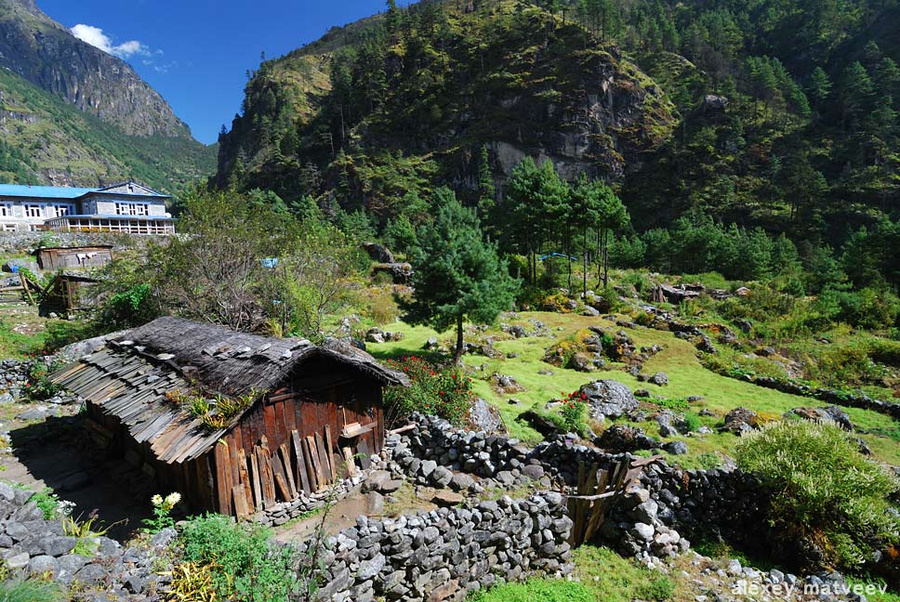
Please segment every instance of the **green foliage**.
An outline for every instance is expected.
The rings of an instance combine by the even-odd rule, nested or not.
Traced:
[[[235,523],[231,518],[210,514],[191,519],[184,527],[179,539],[182,563],[192,563],[209,571],[213,588],[219,599],[266,601],[284,601],[298,589],[299,581],[294,569],[297,560],[290,547],[269,546],[270,532],[264,528],[251,522]]]
[[[472,388],[472,380],[459,368],[437,366],[419,357],[411,356],[393,360],[387,360],[387,365],[406,374],[411,382],[409,387],[389,387],[385,389],[384,400],[394,420],[405,417],[415,412],[438,416],[459,425],[464,425],[467,419],[470,406],[475,397]]]
[[[895,543],[900,536],[898,520],[890,513],[888,497],[900,488],[900,483],[881,465],[860,455],[856,445],[841,428],[831,423],[817,423],[805,421],[782,421],[767,424],[760,430],[744,436],[736,449],[736,459],[740,468],[758,474],[774,494],[768,519],[784,537],[806,537],[821,544],[828,560],[846,568],[857,568],[870,558],[871,552],[887,542]]]
[[[423,228],[419,245],[412,258],[414,294],[412,302],[402,302],[401,306],[412,323],[429,323],[441,332],[454,325],[457,329],[456,359],[460,359],[462,352],[462,328],[464,319],[485,323],[493,322],[501,311],[510,308],[519,283],[508,276],[506,264],[497,257],[495,246],[484,239],[474,212],[463,207],[447,189],[436,194],[437,214],[433,223]]]
[[[52,382],[48,376],[63,366],[61,364],[55,363],[49,365],[41,360],[35,360],[29,370],[28,375],[28,381],[26,384],[26,394],[28,398],[34,401],[43,401],[49,399],[61,391],[61,387]]]
[[[10,579],[0,582],[0,599],[4,602],[61,602],[68,598],[55,582],[33,577],[25,579],[19,578]]]
[[[174,528],[175,524],[174,519],[170,516],[171,512],[181,499],[181,494],[174,492],[164,498],[160,495],[155,495],[150,499],[153,506],[153,516],[143,520],[146,533],[155,534],[167,528]]]
[[[540,579],[532,579],[524,583],[500,585],[484,592],[480,592],[469,598],[473,602],[592,602],[596,599],[590,589],[583,584],[562,580]]]
[[[159,307],[152,295],[151,285],[147,282],[133,286],[122,292],[116,293],[104,304],[100,320],[110,331],[139,326],[152,320],[158,316]]]
[[[572,432],[580,434],[585,432],[587,427],[586,422],[587,410],[586,395],[578,391],[574,391],[567,396],[562,402],[560,409],[560,415],[562,416],[566,430]]]

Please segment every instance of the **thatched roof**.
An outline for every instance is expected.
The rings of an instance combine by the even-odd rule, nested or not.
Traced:
[[[179,407],[166,399],[166,393],[177,390],[188,391],[195,389],[195,382],[207,394],[217,393],[234,397],[255,394],[261,395],[281,384],[293,369],[309,359],[323,356],[351,366],[385,385],[405,385],[409,383],[403,374],[383,367],[367,353],[341,342],[329,341],[319,347],[302,339],[275,339],[233,331],[217,326],[165,316],[132,331],[124,338],[110,341],[101,349],[53,375],[53,381],[88,400],[106,414],[118,417],[136,441],[149,443],[154,456],[167,463],[188,461],[202,455],[245,414],[252,409],[252,405],[233,418],[228,427],[214,431],[204,428],[200,419],[191,417],[186,408]]]

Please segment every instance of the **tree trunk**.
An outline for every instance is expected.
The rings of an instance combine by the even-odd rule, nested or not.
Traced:
[[[455,353],[454,360],[457,365],[462,365],[463,345],[464,347],[463,336],[463,318],[461,314],[457,317],[457,340]]]
[[[587,285],[588,257],[588,249],[587,228],[584,228],[583,232],[584,236],[583,249],[583,298],[586,298]]]

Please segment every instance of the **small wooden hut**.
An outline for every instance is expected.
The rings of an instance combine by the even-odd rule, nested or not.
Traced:
[[[37,249],[33,253],[41,270],[52,271],[63,269],[90,268],[99,268],[109,264],[112,260],[113,245],[94,245],[92,246],[68,247],[45,247]]]
[[[273,339],[166,316],[141,327],[52,376],[54,382],[85,398],[92,434],[118,452],[139,457],[145,473],[154,478],[159,491],[179,491],[194,511],[211,510],[241,518],[306,493],[318,491],[356,469],[357,461],[366,468],[369,454],[381,452],[384,436],[382,386],[408,384],[404,374],[383,367],[368,354],[343,342],[329,341],[319,346],[301,339]]]

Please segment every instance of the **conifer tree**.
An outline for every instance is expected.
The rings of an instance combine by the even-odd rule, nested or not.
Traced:
[[[461,205],[449,189],[440,189],[435,192],[436,215],[433,222],[424,228],[419,237],[419,247],[413,251],[413,284],[415,291],[412,301],[401,302],[407,320],[414,324],[429,324],[440,332],[456,325],[455,361],[460,364],[464,347],[463,338],[463,324],[465,320],[487,323],[493,322],[499,313],[512,305],[519,282],[508,275],[506,263],[498,258],[495,245],[485,241],[475,212]]]

